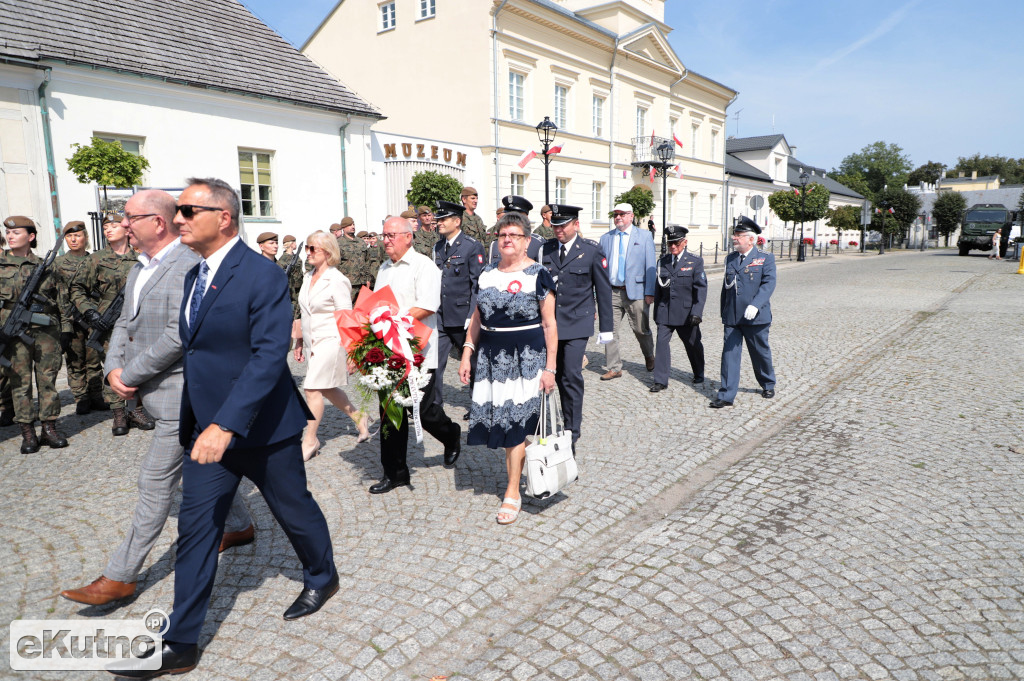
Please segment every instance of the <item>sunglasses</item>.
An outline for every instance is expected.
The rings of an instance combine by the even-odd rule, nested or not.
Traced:
[[[213,207],[187,204],[177,205],[177,212],[180,212],[184,218],[189,219],[193,218],[196,213],[203,211],[224,211],[228,210],[218,207]]]
[[[318,247],[310,245],[306,245],[305,249],[308,253],[312,253],[316,251]]]

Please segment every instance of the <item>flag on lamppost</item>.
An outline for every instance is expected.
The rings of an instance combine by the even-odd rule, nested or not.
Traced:
[[[651,183],[653,183],[656,175],[656,168],[653,166],[651,166],[649,174],[649,179]]]
[[[526,150],[522,155],[519,160],[517,164],[519,168],[523,169],[529,162],[531,160],[537,156],[537,152],[530,150]]]
[[[652,129],[652,133],[650,143],[650,147],[654,148],[655,138],[655,134],[653,130]]]
[[[562,147],[563,146],[559,145],[558,146],[554,146],[549,149],[547,153],[547,155],[554,155],[559,153],[562,151]]]

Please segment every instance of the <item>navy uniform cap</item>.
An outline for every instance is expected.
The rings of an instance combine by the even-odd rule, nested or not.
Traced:
[[[680,241],[686,238],[689,229],[680,225],[669,225],[665,230],[667,242],[673,242]]]
[[[579,207],[561,204],[551,204],[552,215],[550,221],[552,226],[563,226],[575,220],[578,220],[579,214],[582,209]]]
[[[440,220],[450,217],[462,217],[465,210],[463,205],[452,202],[442,200],[438,200],[434,212],[435,219]]]
[[[513,195],[509,195],[502,198],[502,203],[506,212],[517,212],[526,215],[533,209],[532,203],[522,196]]]
[[[759,234],[763,231],[761,228],[756,222],[745,216],[741,216],[738,221],[733,230],[734,234],[744,233],[749,232]]]

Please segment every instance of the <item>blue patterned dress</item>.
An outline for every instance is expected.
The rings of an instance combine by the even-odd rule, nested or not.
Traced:
[[[480,275],[477,302],[481,323],[477,352],[477,366],[469,422],[468,445],[483,444],[493,449],[518,445],[535,432],[540,409],[540,375],[546,364],[546,344],[540,316],[540,302],[556,288],[549,271],[537,262],[520,271],[507,273],[499,271],[494,264],[488,265]]]

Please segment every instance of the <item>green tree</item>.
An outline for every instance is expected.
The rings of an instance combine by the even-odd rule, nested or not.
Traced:
[[[877,202],[878,196],[886,185],[893,187],[901,187],[907,182],[911,169],[910,159],[899,145],[877,141],[844,158],[838,169],[834,168],[831,174],[835,180]]]
[[[792,223],[791,238],[795,235],[796,223],[801,222],[813,222],[826,216],[830,197],[830,193],[826,187],[818,183],[807,184],[806,193],[802,205],[798,190],[784,190],[776,192],[768,196],[769,208],[785,223]]]
[[[959,157],[954,169],[954,176],[963,171],[968,178],[975,170],[981,176],[988,176],[997,175],[1006,183],[1015,184],[1024,182],[1024,158],[1016,159],[1000,156],[983,156],[979,154],[975,154],[969,158]]]
[[[876,205],[881,211],[874,214],[871,225],[871,229],[879,232],[885,236],[893,235],[902,237],[918,215],[921,207],[921,200],[918,196],[903,189],[891,187],[879,193],[878,201]],[[888,208],[892,208],[893,213],[889,212]]]
[[[957,228],[961,221],[967,206],[966,198],[961,193],[953,191],[948,191],[940,194],[933,203],[932,213],[938,233],[945,237],[945,245],[949,247],[949,237]]]
[[[149,168],[149,163],[142,155],[136,155],[124,150],[118,142],[106,142],[93,136],[88,146],[75,143],[71,145],[75,151],[66,161],[68,167],[80,183],[94,182],[103,187],[104,193],[104,211],[108,205],[107,187],[126,188],[141,184],[143,171]]]
[[[638,222],[651,215],[655,207],[653,191],[649,188],[639,184],[633,187],[629,190],[615,197],[614,204],[627,203],[632,206],[634,215]],[[612,217],[613,212],[609,212],[609,217]]]
[[[860,220],[861,208],[850,205],[844,205],[833,209],[829,209],[827,216],[828,225],[836,230],[837,234],[837,240],[842,244],[842,233],[845,231],[858,231],[860,228]]]
[[[458,203],[463,186],[457,179],[446,174],[434,171],[422,171],[414,174],[410,181],[410,189],[405,196],[409,204],[415,206],[424,205],[433,208],[438,200],[443,200]]]
[[[799,201],[795,194],[792,190],[780,190],[769,195],[768,199],[769,207],[775,215],[785,223],[789,223],[798,220],[799,210]]]
[[[911,186],[919,186],[922,182],[930,184],[935,184],[941,177],[943,171],[946,170],[946,165],[941,163],[930,161],[912,171],[908,177],[907,184]]]

